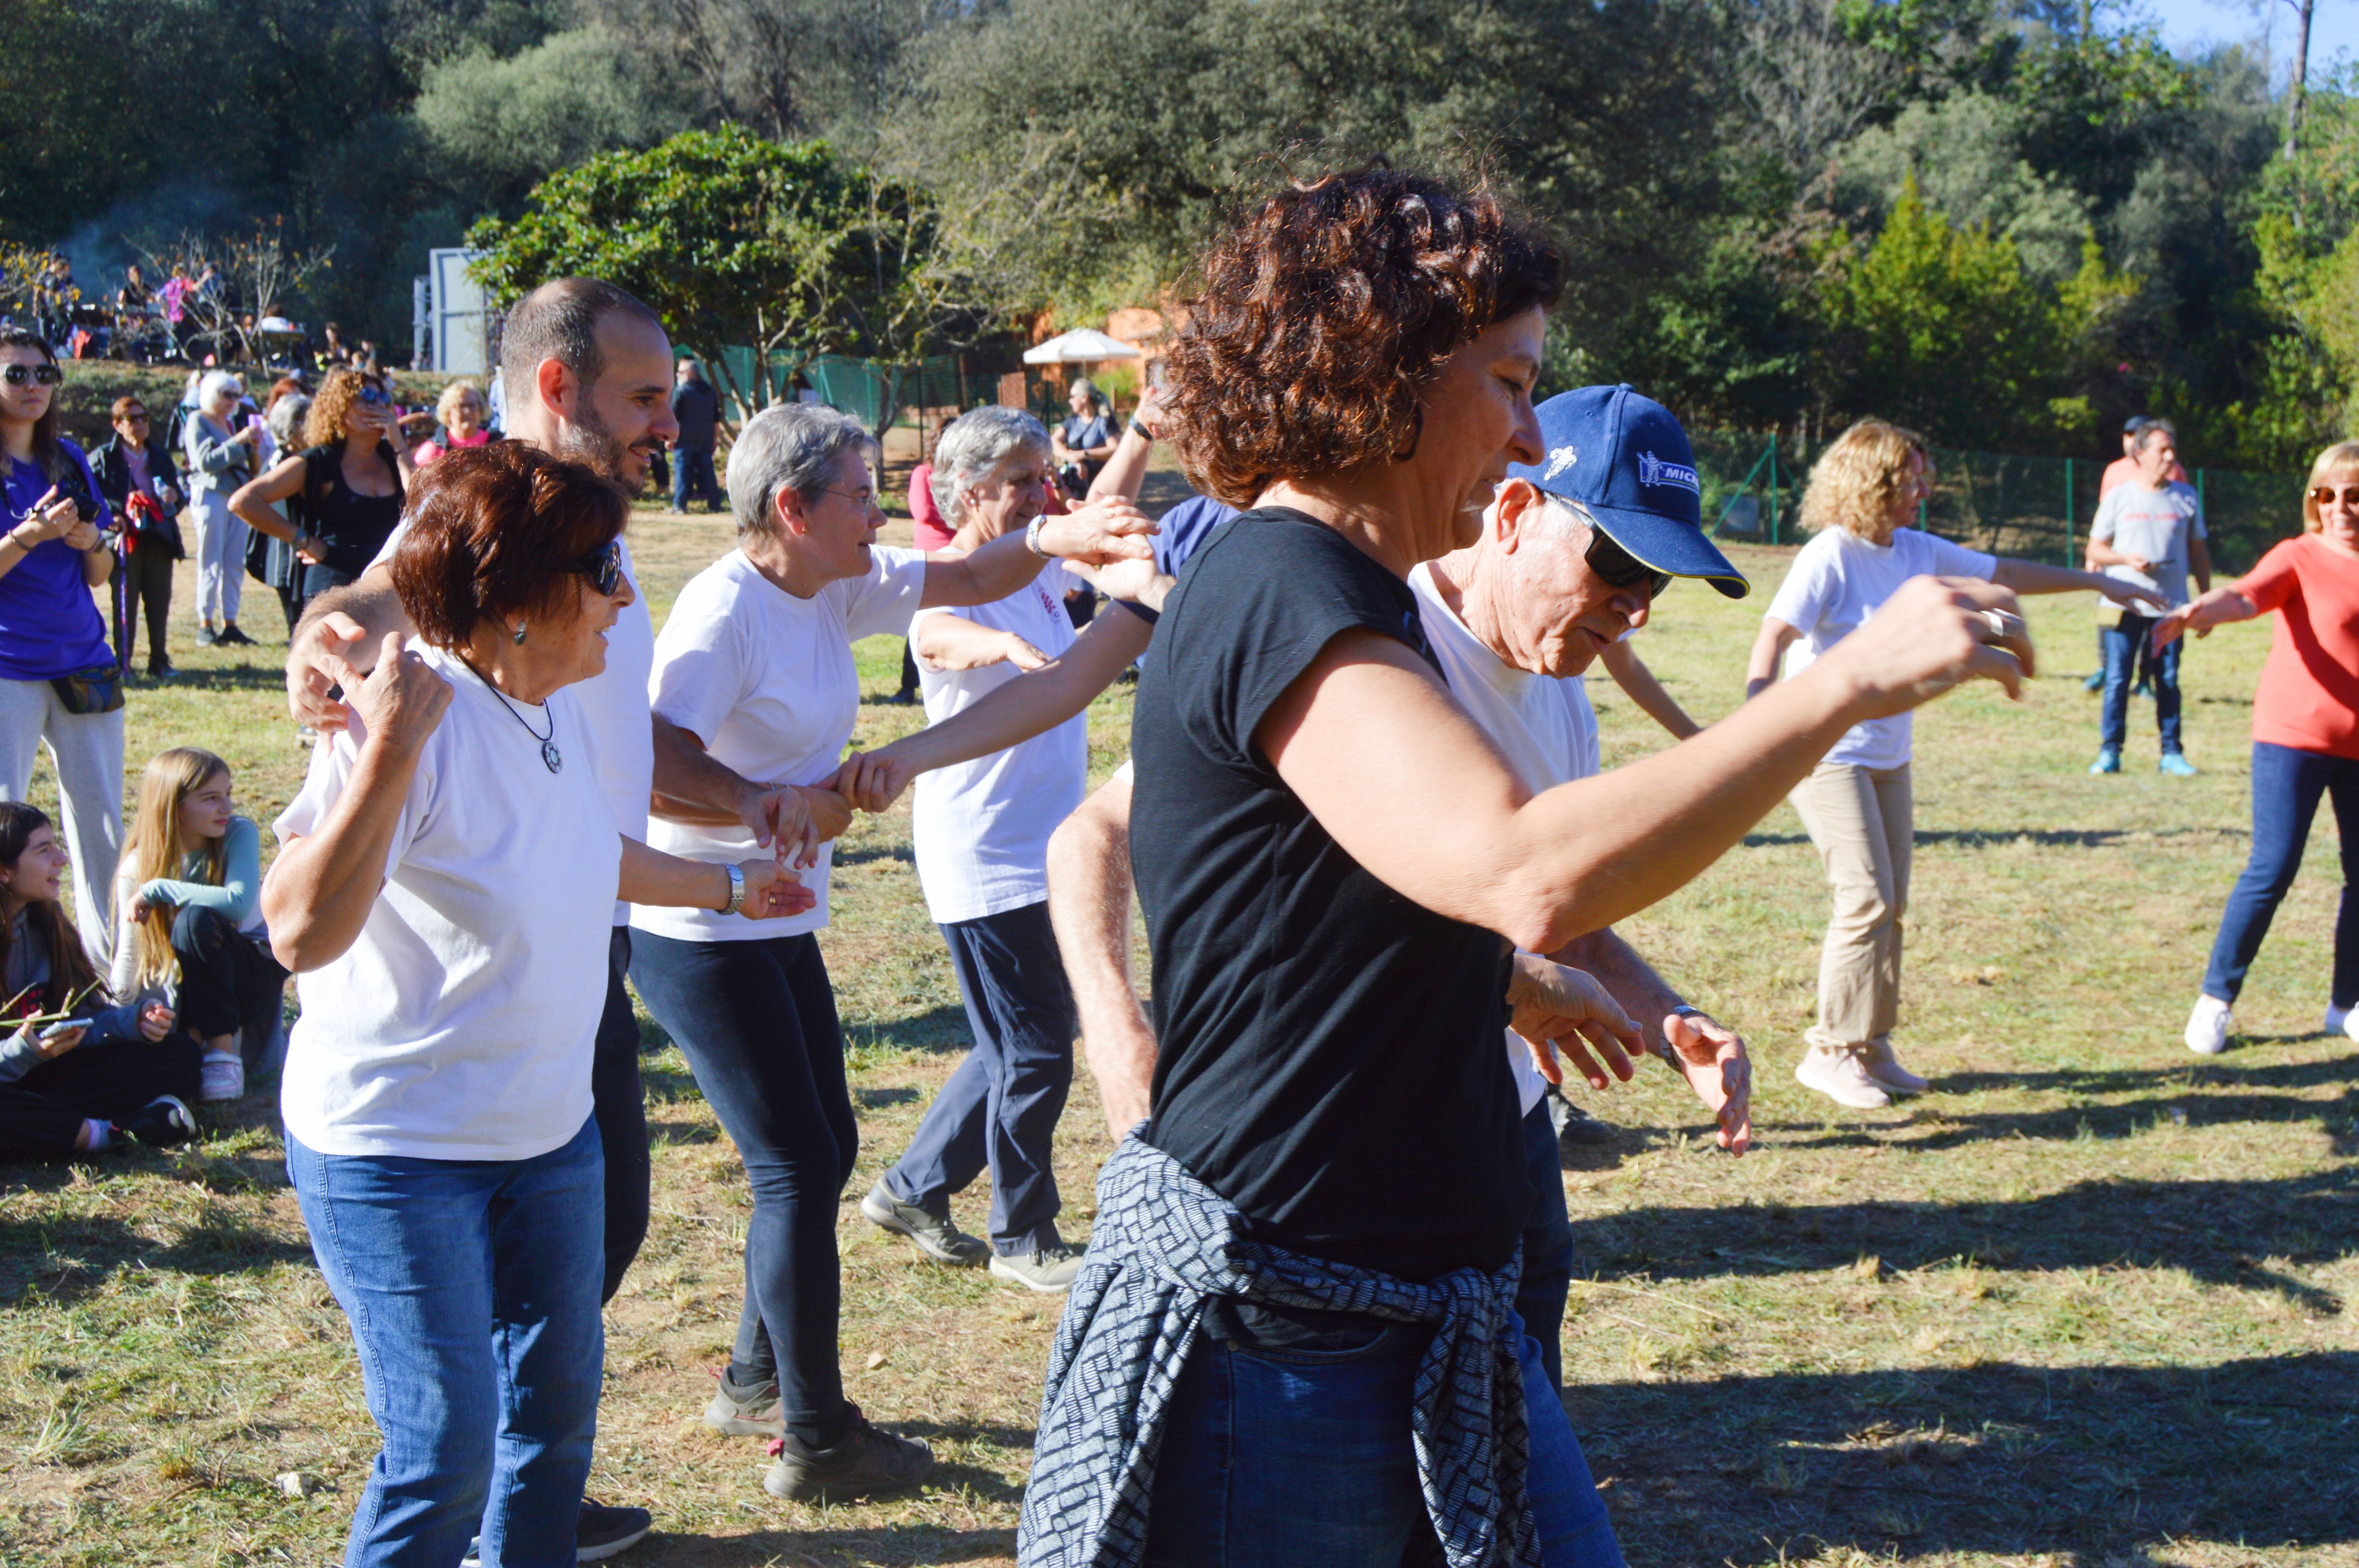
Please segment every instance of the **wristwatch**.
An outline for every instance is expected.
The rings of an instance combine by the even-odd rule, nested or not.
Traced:
[[[729,898],[719,913],[724,915],[735,915],[743,909],[745,894],[745,883],[744,875],[739,867],[734,864],[727,864],[723,867],[729,877],[730,888]]]
[[[1046,557],[1049,554],[1041,545],[1041,535],[1049,521],[1048,516],[1044,515],[1033,520],[1027,529],[1024,536],[1026,547],[1036,556]]]

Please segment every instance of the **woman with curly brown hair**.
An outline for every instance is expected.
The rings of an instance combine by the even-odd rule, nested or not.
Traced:
[[[1053,1353],[1018,1545],[1023,1563],[1619,1563],[1619,1552],[1561,1406],[1512,1306],[1529,1191],[1503,1028],[1569,1050],[1592,1080],[1630,1076],[1637,1030],[1586,976],[1532,957],[1649,905],[1702,871],[1793,786],[1843,730],[1977,676],[2017,684],[2030,654],[2009,594],[1986,584],[1917,583],[1896,615],[1805,676],[1657,757],[1534,795],[1447,691],[1406,579],[1413,566],[1470,545],[1509,464],[1614,463],[1616,485],[1693,483],[1692,469],[1609,450],[1543,449],[1531,395],[1565,264],[1556,246],[1491,196],[1379,167],[1288,189],[1229,221],[1214,240],[1171,358],[1178,449],[1197,487],[1248,511],[1211,535],[1180,572],[1145,662],[1134,720],[1133,859],[1154,960],[1157,1057],[1149,1116],[1103,1173],[1094,1232]],[[1653,573],[1681,573],[1692,526],[1641,557]]]
[[[409,447],[384,379],[371,373],[340,367],[329,373],[305,416],[301,438],[305,449],[288,457],[232,495],[229,508],[250,526],[293,547],[301,564],[292,586],[295,610],[323,591],[353,583],[373,563],[399,521],[407,481],[415,471]],[[273,505],[286,503],[285,518]]]
[[[1821,856],[1835,903],[1821,957],[1818,1022],[1804,1035],[1809,1048],[1795,1072],[1799,1083],[1849,1108],[1881,1109],[1894,1095],[1919,1095],[1930,1084],[1899,1063],[1888,1037],[1897,1022],[1902,937],[1913,840],[1912,716],[1903,711],[1860,724],[1843,736],[1793,793],[1792,801]],[[2101,574],[1971,551],[1909,526],[1933,486],[1931,459],[1921,437],[1880,420],[1856,422],[1829,447],[1813,470],[1802,503],[1802,525],[1818,535],[1797,555],[1763,622],[1746,673],[1748,699],[1773,685],[1788,645],[1803,642],[1792,665],[1796,674],[1863,625],[1911,578],[1922,574],[1987,579],[2022,595],[2094,590],[2124,602],[2160,602],[2151,592]]]

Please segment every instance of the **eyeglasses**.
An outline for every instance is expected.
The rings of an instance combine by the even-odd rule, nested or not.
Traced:
[[[614,597],[622,579],[621,545],[619,539],[611,541],[603,547],[571,563],[570,569],[587,578],[595,590],[605,597]]]
[[[2310,491],[2310,498],[2316,506],[2322,508],[2334,504],[2339,496],[2344,507],[2359,511],[2359,486],[2347,486],[2340,491],[2329,486],[2318,486]]]
[[[384,391],[374,386],[364,386],[357,395],[357,401],[364,405],[376,406],[385,406],[390,404],[390,398]]]
[[[1592,542],[1583,557],[1590,570],[1608,586],[1621,590],[1647,585],[1650,600],[1664,593],[1673,580],[1672,574],[1658,571],[1634,557],[1598,525],[1591,524]]]
[[[818,486],[819,493],[833,495],[848,500],[864,510],[874,504],[875,491],[867,488],[858,492],[843,492]]]
[[[123,422],[129,425],[143,425],[150,422],[150,416],[145,411],[127,412],[123,417]]]
[[[53,364],[27,365],[22,363],[11,363],[0,369],[0,380],[12,386],[21,386],[29,382],[43,385],[57,385],[63,380],[61,369]]]

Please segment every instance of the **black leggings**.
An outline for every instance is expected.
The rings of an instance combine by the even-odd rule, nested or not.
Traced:
[[[288,972],[262,943],[242,933],[219,911],[182,905],[173,918],[171,943],[181,971],[178,995],[180,1027],[201,1040],[242,1034],[248,1066],[253,1065],[278,1020]]]
[[[71,1155],[84,1119],[111,1121],[129,1119],[156,1098],[168,1094],[193,1103],[200,1092],[201,1047],[187,1035],[175,1034],[152,1044],[143,1039],[77,1048],[55,1059],[35,1065],[15,1082],[0,1086],[0,1158],[64,1158]]]
[[[734,942],[685,942],[641,931],[633,932],[631,976],[653,1015],[682,1047],[701,1090],[737,1148],[751,1184],[754,1206],[745,1249],[746,1292],[732,1362],[731,1379],[742,1387],[777,1379],[784,1418],[798,1438],[815,1446],[833,1447],[849,1422],[838,1359],[841,1285],[836,1235],[839,1201],[853,1172],[858,1142],[834,999],[815,936],[808,935]]]

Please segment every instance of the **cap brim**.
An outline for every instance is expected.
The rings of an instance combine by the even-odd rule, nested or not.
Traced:
[[[1727,598],[1741,599],[1749,595],[1750,581],[1735,568],[1699,528],[1650,513],[1605,507],[1588,502],[1583,508],[1624,550],[1649,568],[1677,577],[1704,579]]]

